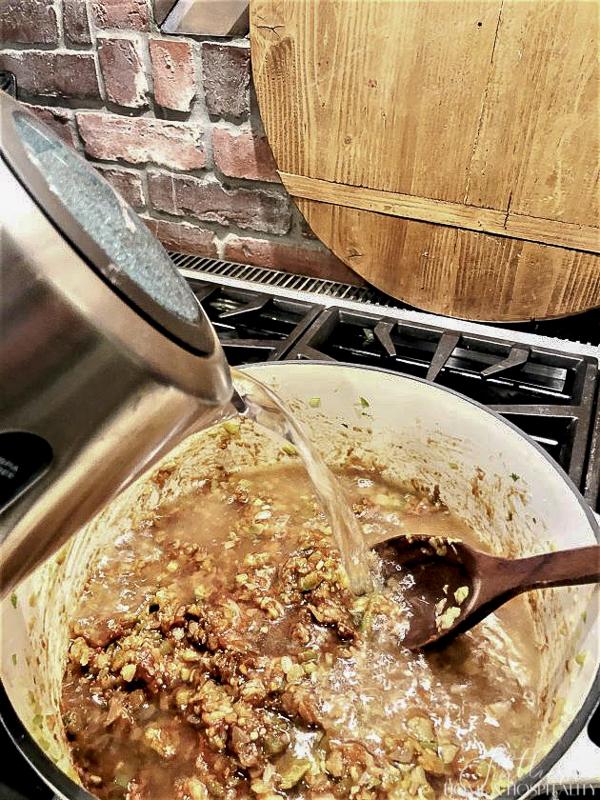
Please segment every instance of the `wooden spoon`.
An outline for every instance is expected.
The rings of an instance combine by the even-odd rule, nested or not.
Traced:
[[[408,607],[410,625],[402,644],[411,649],[444,642],[468,630],[514,596],[533,589],[600,582],[600,545],[548,553],[521,559],[511,559],[493,556],[474,549],[460,540],[419,534],[395,538],[375,547],[382,560],[383,575],[389,587],[398,586],[399,596]]]

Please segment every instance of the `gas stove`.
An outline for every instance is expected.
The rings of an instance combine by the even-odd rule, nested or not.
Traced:
[[[332,360],[373,366],[417,376],[456,390],[504,415],[540,444],[565,469],[595,511],[600,512],[600,310],[562,320],[514,325],[509,328],[444,318],[411,309],[370,288],[356,287],[276,271],[174,253],[170,255],[184,274],[215,328],[232,366],[271,360]],[[0,730],[0,742],[10,774],[0,776],[0,800],[52,800],[52,793],[46,789]],[[574,778],[590,764],[580,764],[576,759],[600,758],[600,715],[597,710],[589,726],[581,757],[574,752],[561,773],[567,777],[538,798],[600,797],[600,787],[584,786]]]
[[[371,366],[420,377],[462,393],[504,415],[545,448],[566,471],[595,510],[600,513],[600,371],[600,309],[573,319],[521,325],[514,329],[451,320],[411,310],[372,290],[208,259],[172,254],[211,320],[232,366],[267,360],[303,360],[340,361]],[[558,338],[570,334],[574,340]]]

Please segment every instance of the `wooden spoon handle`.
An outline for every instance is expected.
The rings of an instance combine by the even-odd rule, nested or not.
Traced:
[[[515,594],[532,589],[570,585],[577,585],[600,582],[600,545],[553,552],[517,560],[506,560],[507,568],[501,570],[509,587]]]

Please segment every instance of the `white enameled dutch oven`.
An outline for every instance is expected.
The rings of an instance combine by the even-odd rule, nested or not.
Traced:
[[[497,554],[524,557],[554,547],[560,549],[589,545],[600,539],[596,519],[565,473],[535,444],[504,419],[456,393],[416,379],[346,364],[287,363],[252,366],[249,371],[275,388],[290,403],[331,465],[343,462],[349,448],[384,465],[383,477],[414,479],[427,486],[438,485],[443,502],[478,530]],[[2,607],[2,715],[6,726],[31,763],[62,799],[89,800],[90,795],[77,784],[60,723],[59,694],[67,647],[69,614],[76,604],[92,558],[102,544],[141,519],[148,519],[160,503],[188,490],[208,459],[247,459],[248,452],[211,454],[210,438],[200,434],[188,439],[167,457],[177,479],[160,489],[151,479],[158,466],[138,480],[86,527],[52,560],[28,578]],[[538,683],[543,710],[537,731],[532,731],[531,753],[524,756],[521,774],[505,797],[526,797],[541,783],[598,779],[598,751],[581,736],[598,699],[598,587],[576,587],[529,593],[528,600],[543,656]],[[575,742],[581,762],[592,774],[565,775],[565,755]],[[262,461],[282,456],[280,449],[266,437]],[[306,401],[320,396],[320,407],[316,410]],[[368,408],[359,402],[359,396],[368,399]]]

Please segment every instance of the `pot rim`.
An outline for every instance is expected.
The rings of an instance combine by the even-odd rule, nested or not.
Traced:
[[[600,543],[600,526],[593,511],[564,469],[535,441],[513,423],[498,412],[452,389],[430,382],[425,379],[382,368],[345,362],[317,360],[290,361],[286,360],[242,365],[236,369],[250,371],[283,366],[319,366],[379,372],[415,382],[452,395],[493,417],[522,437],[541,455],[560,476],[583,510],[597,541]],[[33,738],[14,709],[0,678],[0,721],[14,744],[34,771],[44,780],[53,791],[57,791],[70,800],[97,800],[89,792],[74,781],[51,760]],[[572,721],[561,738],[527,774],[517,779],[517,783],[508,788],[504,794],[496,796],[495,800],[510,800],[524,797],[540,783],[550,770],[565,754],[582,731],[600,702],[600,663],[590,689]]]

